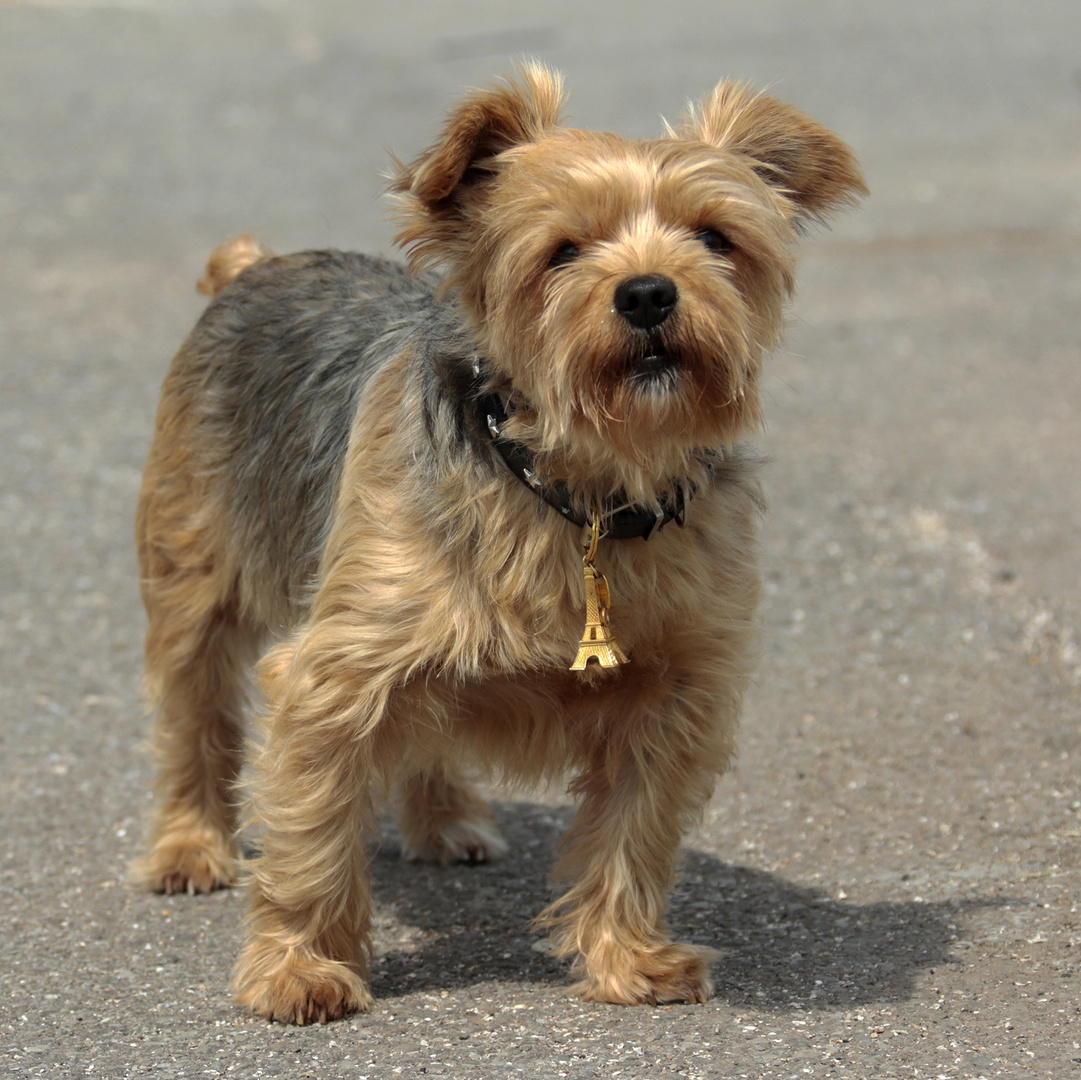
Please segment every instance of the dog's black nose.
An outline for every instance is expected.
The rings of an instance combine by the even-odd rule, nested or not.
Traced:
[[[675,308],[678,296],[676,285],[670,278],[656,275],[628,278],[615,289],[614,300],[616,311],[633,325],[641,329],[650,330],[660,325]]]

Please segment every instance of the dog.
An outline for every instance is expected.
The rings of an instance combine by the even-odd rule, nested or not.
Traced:
[[[566,776],[578,809],[553,873],[567,890],[538,917],[558,956],[573,958],[574,992],[587,1000],[623,1003],[702,1002],[710,995],[711,949],[671,941],[664,914],[679,844],[730,763],[741,701],[756,652],[756,522],[762,506],[755,456],[742,441],[760,425],[760,361],[778,342],[794,278],[794,244],[807,226],[866,193],[854,156],[838,137],[790,106],[724,82],[657,140],[634,140],[562,126],[559,75],[533,64],[454,106],[436,143],[409,165],[394,161],[399,236],[410,265],[330,250],[276,257],[245,236],[214,252],[200,287],[214,298],[167,371],[136,518],[142,592],[148,616],[146,683],[155,718],[158,801],[138,879],[154,890],[201,892],[233,884],[239,871],[237,785],[242,766],[249,671],[258,670],[264,738],[254,755],[251,807],[261,850],[250,866],[250,912],[232,986],[238,1002],[267,1018],[303,1024],[370,1009],[370,885],[364,839],[378,799],[394,800],[408,859],[479,862],[507,848],[471,777],[490,773],[519,784]]]

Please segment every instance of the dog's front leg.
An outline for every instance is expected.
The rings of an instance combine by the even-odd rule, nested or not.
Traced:
[[[595,748],[570,789],[580,799],[577,816],[565,839],[565,852],[555,870],[556,879],[575,879],[569,891],[540,917],[549,926],[559,955],[576,957],[574,972],[581,978],[572,990],[584,998],[625,1004],[705,1001],[711,992],[708,967],[715,954],[712,949],[672,942],[665,924],[666,893],[672,883],[675,859],[683,831],[693,822],[710,795],[716,775],[726,768],[730,749],[728,726],[720,719],[646,709],[640,705],[627,715],[610,719],[595,739]]]
[[[236,966],[233,983],[236,1000],[269,1019],[300,1024],[333,1019],[351,1012],[370,1010],[373,1001],[368,984],[369,935],[371,904],[368,861],[363,844],[371,820],[372,788],[380,769],[381,721],[393,688],[388,678],[346,667],[302,642],[295,654],[283,646],[281,663],[272,653],[263,670],[275,705],[269,721],[265,745],[258,761],[253,800],[256,823],[263,827],[262,855],[253,865],[247,939]]]

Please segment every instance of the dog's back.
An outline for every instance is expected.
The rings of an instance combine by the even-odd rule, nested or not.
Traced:
[[[160,471],[171,474],[182,450],[187,476],[202,489],[192,510],[205,517],[207,499],[222,517],[232,550],[244,552],[244,565],[238,568],[243,592],[258,591],[258,607],[301,604],[326,538],[358,398],[381,365],[398,350],[387,340],[424,318],[440,316],[430,285],[389,260],[336,251],[315,251],[280,257],[258,257],[231,275],[216,273],[213,255],[204,281],[213,277],[218,293],[176,356],[168,374],[151,462],[159,466],[144,486],[142,502],[159,505],[181,495],[182,477],[162,485]],[[282,608],[272,621],[292,621]]]

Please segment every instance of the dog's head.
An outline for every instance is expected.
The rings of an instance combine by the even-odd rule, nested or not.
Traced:
[[[633,140],[561,126],[562,91],[559,76],[534,65],[517,79],[469,97],[452,111],[438,142],[411,164],[401,166],[393,187],[400,199],[400,243],[409,249],[414,267],[439,265],[476,334],[478,345],[499,383],[518,396],[517,432],[556,469],[606,475],[630,494],[644,496],[663,477],[679,476],[696,450],[730,444],[760,422],[758,379],[761,358],[780,338],[784,303],[793,289],[794,243],[803,226],[866,192],[855,161],[842,140],[791,107],[724,82],[661,139]]]

